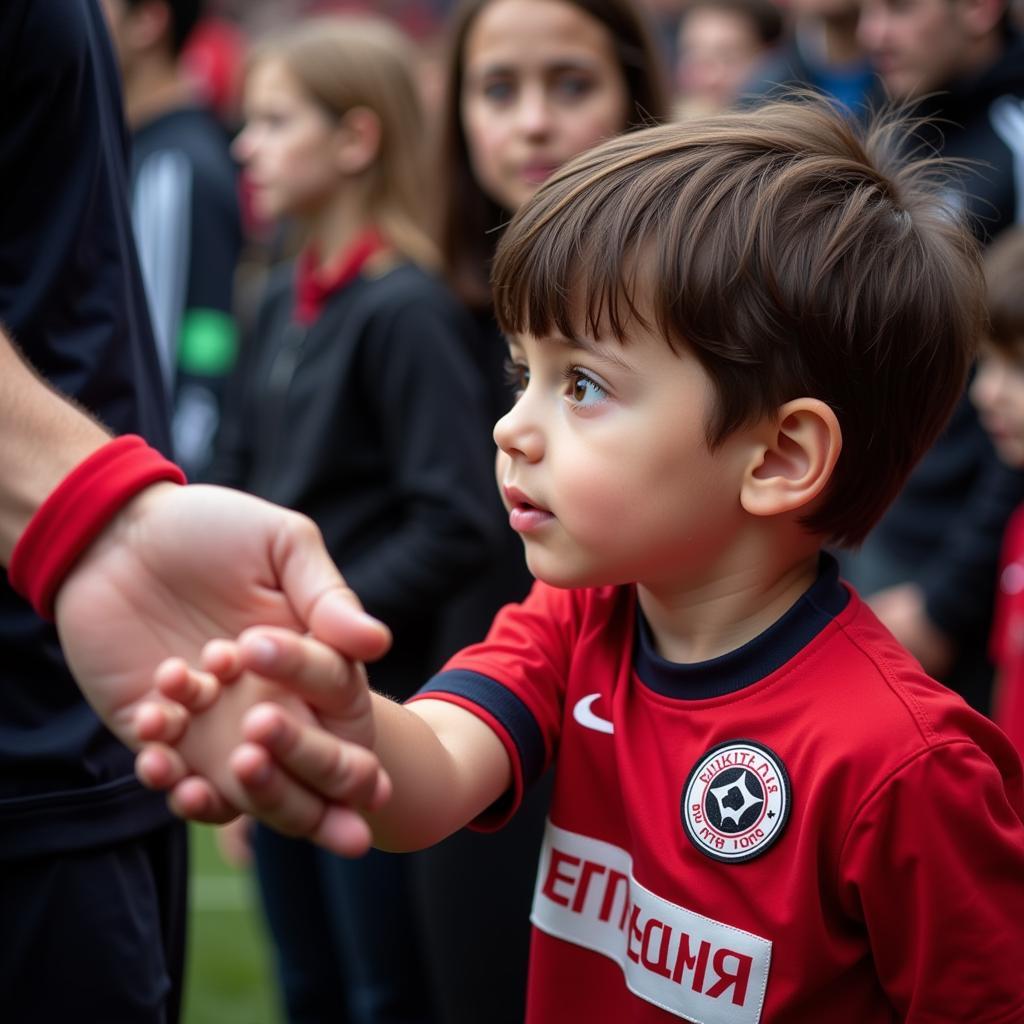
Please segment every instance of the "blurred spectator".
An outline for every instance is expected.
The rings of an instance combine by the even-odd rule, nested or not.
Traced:
[[[1001,537],[1008,517],[1024,494],[1024,475],[1000,463],[965,394],[944,434],[916,467],[898,499],[856,555],[844,564],[848,577],[870,601],[884,622],[930,671],[965,696],[977,709],[988,710],[991,673],[986,651]],[[980,241],[992,239],[1024,215],[1024,43],[1009,30],[1006,0],[865,0],[858,33],[892,97],[901,101],[916,101],[916,112],[930,118],[907,144],[929,148],[944,158],[960,159],[949,188],[949,205],[964,208]]]
[[[1024,470],[1024,226],[1005,231],[988,251],[985,270],[990,328],[970,395],[1003,463]],[[993,697],[993,716],[1024,758],[1024,504],[1013,514],[1005,535],[994,623],[991,638],[991,655],[999,673]]]
[[[319,526],[328,549],[368,612],[388,623],[395,646],[370,672],[375,689],[405,698],[436,669],[436,639],[443,602],[487,562],[490,541],[489,498],[494,489],[492,445],[468,344],[469,319],[431,268],[440,261],[423,216],[422,119],[412,78],[413,56],[397,29],[379,20],[334,17],[304,21],[270,37],[252,53],[244,88],[245,127],[234,144],[251,180],[254,204],[264,220],[293,219],[306,241],[297,261],[277,268],[268,283],[254,332],[234,376],[209,478],[304,512]],[[427,1024],[435,1018],[408,886],[416,858],[373,851],[359,860],[344,860],[303,841],[257,828],[254,843],[258,875],[290,1021],[303,1023]]]
[[[676,66],[676,82],[679,98],[676,109],[677,116],[686,117],[724,110],[733,104],[762,61],[779,41],[783,28],[782,15],[773,0],[692,0],[684,10],[679,24]]]
[[[664,119],[668,105],[657,54],[639,9],[628,0],[463,0],[452,21],[441,126],[440,227],[445,270],[456,291],[474,315],[476,331],[471,348],[492,424],[507,411],[513,396],[504,371],[509,351],[493,317],[488,271],[502,226],[561,164],[613,134]],[[492,836],[464,830],[417,856],[415,889],[430,936],[428,952],[446,1023],[453,1024],[519,1024],[523,1019],[531,905],[537,860],[550,793],[550,777],[532,790],[510,825]],[[477,584],[453,603],[439,644],[446,655],[484,637],[498,607],[525,597],[532,580],[526,568],[521,540],[510,528],[495,485],[488,488],[491,519],[503,538],[500,556],[481,568]]]
[[[756,97],[795,87],[810,88],[825,94],[855,114],[864,112],[878,95],[877,79],[856,37],[860,5],[859,0],[788,0],[786,8],[790,15],[792,39],[763,65],[744,92]]]
[[[172,426],[175,458],[192,479],[202,474],[210,458],[227,377],[236,360],[236,330],[232,312],[233,279],[242,241],[236,169],[229,153],[227,133],[214,115],[199,103],[194,83],[181,61],[181,52],[201,12],[201,0],[103,0],[123,76],[125,108],[132,136],[132,212],[140,260],[166,384],[173,399]]]
[[[181,62],[195,85],[199,101],[215,113],[221,122],[231,130],[236,127],[240,114],[240,95],[242,71],[247,44],[245,33],[234,23],[223,18],[202,16],[188,37],[181,55]]]

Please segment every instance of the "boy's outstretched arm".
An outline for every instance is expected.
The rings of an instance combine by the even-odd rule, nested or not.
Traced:
[[[203,718],[222,698],[220,682],[252,686],[253,678],[280,683],[316,711],[318,723],[276,703],[260,703],[245,714],[242,725],[243,744],[231,756],[231,771],[245,795],[247,809],[270,827],[337,849],[336,817],[350,805],[357,806],[372,830],[373,845],[390,850],[412,850],[433,844],[475,818],[502,795],[511,784],[511,766],[505,748],[494,732],[473,714],[447,702],[424,700],[405,707],[369,690],[363,668],[317,640],[282,629],[262,628],[247,631],[236,643],[217,641],[203,653],[203,671],[189,670],[180,662],[166,663],[159,682],[164,695],[182,705],[172,716],[155,706],[140,714],[140,739],[149,742],[137,762],[140,776],[148,785],[171,790],[172,805],[181,816],[207,821],[221,814],[220,796],[208,780],[189,775],[187,761],[175,748],[190,729],[201,728]],[[368,798],[366,765],[371,749],[390,779],[390,797],[380,807],[380,791]]]

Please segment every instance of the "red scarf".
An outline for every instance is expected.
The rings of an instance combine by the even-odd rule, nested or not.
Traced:
[[[375,228],[371,227],[356,237],[346,251],[342,253],[332,267],[320,267],[319,251],[315,245],[309,245],[301,252],[296,265],[296,299],[293,317],[299,323],[306,326],[313,324],[319,317],[327,300],[332,294],[352,281],[357,277],[368,260],[386,245]]]

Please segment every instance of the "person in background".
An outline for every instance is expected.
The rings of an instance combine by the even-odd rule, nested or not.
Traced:
[[[1024,497],[1024,473],[1000,461],[965,393],[944,433],[911,474],[905,488],[861,548],[844,561],[844,570],[888,627],[929,670],[982,711],[989,709],[992,672],[987,652],[1001,538],[1011,512]],[[945,200],[951,209],[964,211],[977,238],[983,245],[1024,217],[1024,43],[1009,27],[1005,0],[863,0],[859,37],[893,100],[913,104],[915,114],[927,119],[906,142],[959,162],[950,178]]]
[[[446,276],[472,317],[475,329],[468,347],[491,423],[505,413],[514,398],[506,369],[507,349],[494,317],[489,277],[494,250],[505,222],[561,164],[610,136],[667,118],[668,106],[660,62],[639,8],[628,0],[465,0],[452,12],[440,124],[439,237]],[[529,907],[551,780],[538,785],[507,830],[492,837],[463,831],[415,858],[413,870],[420,917],[430,936],[427,953],[447,1024],[521,1024],[529,943]],[[441,661],[465,645],[482,639],[499,607],[524,598],[532,581],[523,563],[521,540],[510,528],[492,479],[484,494],[501,546],[474,584],[447,609],[438,647]],[[492,453],[494,446],[489,427],[484,432]]]
[[[221,411],[226,380],[237,359],[237,335],[233,312],[233,283],[242,243],[237,173],[224,126],[204,102],[180,55],[203,9],[202,0],[103,0],[123,76],[125,110],[132,136],[131,202],[134,228],[165,380],[172,399],[172,431],[175,458],[191,479],[200,477],[208,465]]]
[[[1004,464],[1024,470],[1024,284],[1024,228],[1018,227],[1006,230],[987,252],[985,263],[989,327],[970,395],[982,422]],[[1004,536],[993,627],[990,642],[991,657],[997,671],[991,714],[1024,758],[1024,504],[1012,514]]]
[[[857,29],[860,6],[859,0],[789,0],[786,7],[791,29],[791,39],[762,65],[743,90],[751,103],[769,96],[776,96],[795,88],[807,88],[825,95],[855,116],[863,117],[883,98],[875,72],[867,60],[857,36]]]
[[[370,614],[389,621],[395,645],[378,667],[381,686],[397,696],[405,696],[434,666],[439,613],[446,600],[487,564],[494,532],[488,517],[493,457],[486,429],[486,413],[468,350],[469,319],[434,271],[439,261],[424,216],[422,122],[412,77],[412,51],[396,28],[381,20],[323,16],[270,35],[252,54],[244,85],[244,127],[234,144],[260,214],[271,221],[290,217],[305,238],[299,258],[272,271],[253,334],[232,381],[208,481],[237,487],[304,513],[319,525],[329,551]],[[360,861],[345,861],[302,842],[258,828],[253,839],[257,876],[274,943],[288,1017],[295,1022],[350,1020],[356,1024],[430,1024],[431,990],[409,895],[411,861],[376,851]]]
[[[692,0],[685,7],[680,17],[675,71],[677,98],[675,113],[679,118],[717,112],[728,108],[739,98],[745,85],[778,43],[782,35],[784,24],[780,8],[771,0]]]

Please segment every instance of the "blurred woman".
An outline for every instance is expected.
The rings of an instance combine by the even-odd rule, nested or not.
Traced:
[[[299,24],[256,49],[244,86],[245,127],[235,142],[259,215],[271,220],[288,218],[300,226],[306,243],[296,262],[271,275],[253,336],[236,375],[210,478],[303,511],[319,525],[330,553],[369,612],[387,623],[394,633],[394,649],[370,672],[376,689],[403,698],[433,670],[439,606],[487,559],[492,532],[487,499],[494,487],[486,417],[466,343],[469,319],[434,272],[438,254],[422,220],[421,115],[411,77],[412,57],[400,34],[382,21],[324,18]],[[426,1024],[435,1019],[408,893],[409,858],[374,851],[359,861],[344,861],[307,844],[258,828],[254,843],[257,871],[289,1018],[293,1023]]]
[[[657,55],[638,9],[628,0],[465,0],[453,14],[442,112],[439,229],[445,273],[477,324],[470,348],[493,423],[507,410],[513,395],[504,378],[507,349],[493,318],[488,272],[501,228],[559,165],[610,136],[664,119],[668,108]],[[418,856],[416,895],[432,933],[427,953],[446,1022],[517,1024],[523,1020],[530,905],[548,795],[544,784],[530,796],[512,823],[494,837],[464,831]],[[482,638],[500,605],[523,598],[531,585],[520,541],[509,527],[493,481],[488,492],[492,521],[503,537],[502,553],[449,611],[441,648],[446,654]]]

